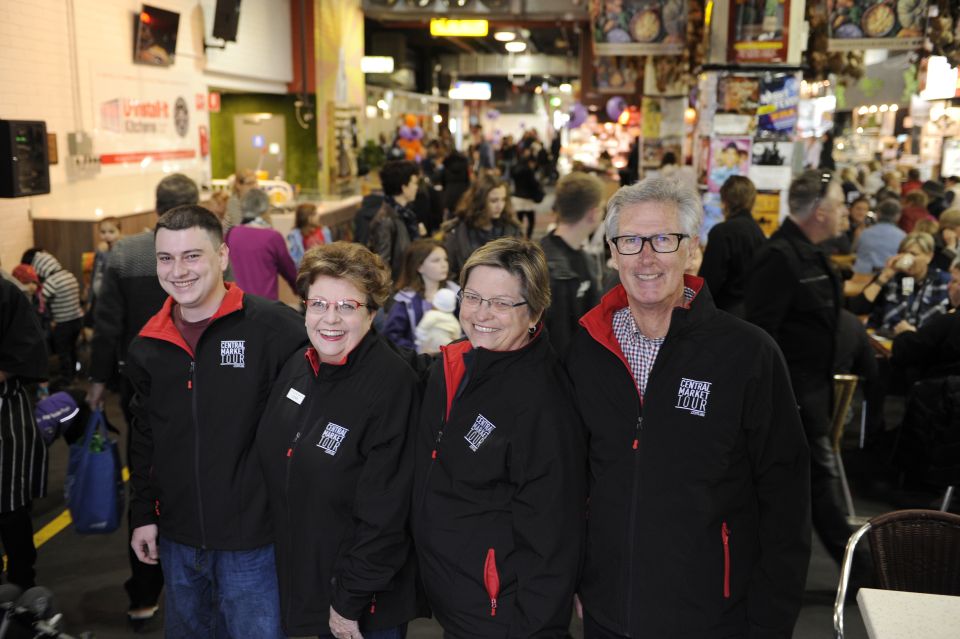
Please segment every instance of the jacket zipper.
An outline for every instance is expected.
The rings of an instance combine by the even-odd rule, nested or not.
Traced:
[[[197,383],[197,363],[194,359],[190,365],[190,379],[188,382],[188,388],[191,392],[192,417],[194,421],[195,443],[194,469],[197,488],[198,515],[201,537],[201,548],[206,549],[206,543],[204,513],[200,475],[200,420],[198,419],[197,398],[198,394]]]
[[[637,418],[635,429],[635,436],[632,446],[634,453],[633,483],[629,522],[629,554],[627,566],[628,571],[626,635],[628,637],[632,636],[631,632],[633,588],[634,543],[635,533],[637,493],[639,482],[639,446],[643,420],[642,413]]]
[[[726,522],[724,521],[721,528],[721,535],[723,547],[724,561],[724,570],[723,593],[724,598],[729,599],[730,597],[730,572],[731,568],[729,542],[730,532]]]
[[[292,458],[301,436],[301,431],[298,430],[286,453],[286,466],[285,471],[284,494],[288,504],[290,499],[289,492]],[[288,545],[292,550],[293,546],[293,532],[294,528],[292,524],[291,509],[287,506],[287,527]],[[292,570],[287,572],[287,592],[292,592]],[[290,624],[290,601],[288,596],[286,608],[284,615]]]

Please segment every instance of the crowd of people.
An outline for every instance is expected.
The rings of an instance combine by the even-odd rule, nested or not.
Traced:
[[[607,201],[599,178],[577,170],[558,179],[554,189],[555,226],[534,243],[532,214],[556,168],[534,135],[516,145],[505,139],[498,154],[477,131],[466,156],[429,143],[425,161],[389,160],[380,171],[382,191],[365,199],[349,241],[335,240],[308,203],[300,206],[286,238],[270,227],[269,200],[251,172],[238,172],[231,194],[200,204],[196,183],[181,174],[166,176],[156,188],[157,228],[121,238],[117,221],[105,219],[86,302],[76,278],[43,249],[30,250],[3,286],[0,343],[0,440],[29,420],[26,385],[46,378],[46,344],[52,344],[64,384],[74,380],[84,310],[93,333],[86,402],[102,408],[108,386],[117,391],[128,428],[130,576],[125,585],[132,623],[154,617],[164,587],[166,636],[402,638],[411,620],[432,614],[450,636],[566,636],[574,608],[583,620],[585,637],[790,635],[800,610],[813,528],[838,564],[849,534],[830,440],[833,377],[847,345],[848,311],[867,316],[866,326],[895,337],[891,367],[909,367],[913,378],[950,371],[960,350],[960,263],[955,262],[960,214],[952,180],[934,202],[929,184],[886,179],[870,194],[850,172],[806,171],[789,186],[789,216],[768,240],[752,216],[757,191],[747,177],[729,176],[720,191],[725,221],[713,228],[701,253],[701,195],[684,180],[666,174],[623,186]],[[28,503],[45,490],[45,448],[30,438],[16,441],[31,468],[1,466],[0,481],[18,486],[17,498],[0,503],[0,527],[11,581],[32,586],[34,563]],[[866,268],[872,278],[854,295],[845,295],[844,275],[829,255],[854,253],[853,273]],[[278,276],[300,299],[299,310],[278,301]]]

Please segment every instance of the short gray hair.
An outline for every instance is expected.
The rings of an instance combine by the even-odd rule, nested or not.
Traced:
[[[682,231],[694,239],[698,239],[703,217],[703,210],[699,193],[692,187],[679,179],[673,177],[653,176],[629,186],[622,187],[609,199],[604,223],[607,239],[611,240],[619,232],[619,218],[623,208],[647,202],[672,204],[677,207],[678,217]]]
[[[824,198],[822,194],[824,190],[824,177],[829,175],[829,186],[825,187],[828,191],[832,187],[841,188],[834,175],[828,171],[815,169],[806,171],[792,181],[788,193],[788,202],[790,215],[800,220],[804,220],[810,216]]]
[[[876,215],[879,222],[897,223],[901,215],[901,204],[895,199],[887,199],[880,202],[877,206]]]
[[[270,204],[269,197],[263,189],[255,188],[243,195],[241,202],[242,219],[246,222],[252,220],[266,212],[269,208]]]

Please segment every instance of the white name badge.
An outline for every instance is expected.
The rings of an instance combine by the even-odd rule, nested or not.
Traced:
[[[305,395],[293,388],[290,388],[286,396],[287,398],[300,405],[305,398]]]

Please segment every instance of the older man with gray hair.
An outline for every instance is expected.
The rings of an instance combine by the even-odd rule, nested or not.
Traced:
[[[582,318],[566,361],[589,436],[590,492],[587,545],[579,593],[583,605],[585,638],[675,636],[713,638],[720,636],[790,637],[799,612],[810,550],[808,454],[782,354],[768,335],[740,319],[717,309],[703,279],[683,274],[689,256],[696,248],[703,215],[699,195],[690,187],[670,177],[654,177],[619,190],[607,203],[606,232],[622,281]]]

